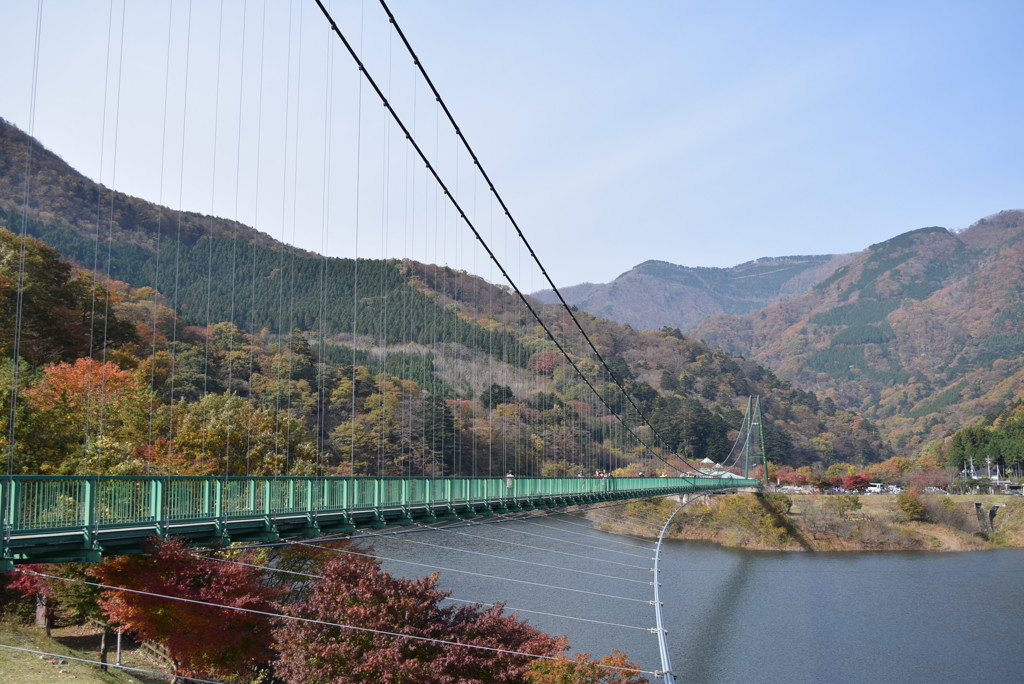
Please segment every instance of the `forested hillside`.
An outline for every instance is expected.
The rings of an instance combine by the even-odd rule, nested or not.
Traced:
[[[967,475],[974,469],[974,473],[980,476],[987,475],[992,468],[997,468],[1000,476],[1019,478],[1024,476],[1024,399],[1019,399],[998,413],[986,415],[979,421],[958,431],[944,443],[944,453],[949,466]]]
[[[721,461],[728,453],[749,394],[762,396],[769,458],[792,466],[835,460],[868,463],[888,455],[871,423],[790,385],[756,363],[732,358],[672,329],[644,333],[582,313],[578,315],[616,377],[598,365],[566,314],[537,304],[546,325],[599,392],[596,397],[513,293],[462,271],[412,262],[326,258],[281,246],[250,229],[216,219],[187,216],[109,192],[79,176],[53,154],[36,150],[28,215],[23,217],[14,189],[26,186],[18,176],[27,138],[8,125],[2,140],[0,224],[39,237],[84,268],[74,272],[43,244],[30,239],[24,290],[66,300],[73,328],[43,337],[77,341],[29,356],[32,343],[23,341],[17,472],[94,472],[101,464],[125,473],[149,471],[482,474],[513,467],[520,473],[575,474],[578,469],[633,469],[652,454],[622,439],[625,424],[660,454]],[[14,315],[20,239],[4,232],[4,315]],[[97,201],[113,201],[113,226],[100,238],[88,222]],[[169,226],[192,221],[195,229],[179,240],[167,230],[154,240],[152,216]],[[26,300],[24,333],[34,329],[27,312],[53,310],[44,300]],[[67,426],[52,443],[35,427],[45,422]],[[95,385],[120,394],[96,403],[87,399]],[[658,434],[640,426],[637,409],[649,418]],[[3,340],[5,358],[11,359],[13,338]],[[67,273],[65,280],[52,282],[53,273]],[[86,271],[96,268],[99,287]],[[626,387],[636,408],[618,390]]]
[[[876,421],[892,446],[909,450],[957,429],[983,415],[1003,409],[1024,391],[1024,211],[1008,211],[988,217],[958,234],[939,227],[916,230],[870,247],[807,294],[746,316],[709,318],[692,333],[734,354],[747,356],[773,368],[783,377]]]

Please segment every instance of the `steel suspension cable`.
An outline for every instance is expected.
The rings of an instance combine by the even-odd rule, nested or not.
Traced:
[[[286,620],[394,637],[486,651],[546,660],[557,660],[557,656],[549,656],[493,647],[470,644],[454,641],[411,635],[359,626],[301,617],[284,613],[233,606],[195,599],[121,587],[95,582],[51,575],[16,567],[16,572],[65,582],[90,586],[113,591],[117,591],[216,608]],[[628,668],[606,665],[600,665],[605,668],[620,671],[651,674],[656,672],[635,668]]]
[[[255,563],[247,563],[240,560],[233,560],[229,558],[221,558],[217,556],[205,556],[198,554],[193,554],[196,558],[245,567],[283,574],[291,574],[312,580],[324,580],[324,575],[311,572],[305,572]],[[503,603],[505,609],[512,613],[521,612],[526,612],[576,621],[583,623],[590,623],[612,627],[620,627],[631,630],[642,630],[649,633],[650,628],[633,625],[625,625],[621,623],[612,623],[598,619],[563,614],[555,612],[546,612],[542,610],[530,610],[526,608],[518,608]],[[491,608],[495,607],[498,603],[488,603],[481,601],[474,601],[447,596],[440,600],[484,606]]]
[[[111,313],[111,278],[114,220],[116,197],[117,166],[118,158],[122,84],[122,76],[124,64],[124,39],[127,5],[126,1],[122,6],[117,73],[117,83],[114,113],[114,135],[112,169],[110,193],[110,209],[108,227],[106,265],[106,282],[103,321],[103,343],[101,355],[100,380],[99,419],[98,434],[96,442],[96,467],[97,473],[102,469],[104,445],[104,430],[106,402],[107,360],[109,325]]]
[[[93,242],[93,261],[91,269],[93,277],[90,287],[90,301],[88,357],[90,362],[94,361],[98,284],[96,275],[100,270],[100,238],[103,219],[103,188],[98,186],[96,196],[95,231]],[[107,113],[110,85],[110,72],[112,37],[114,18],[114,5],[112,1],[108,3],[108,14],[104,71],[103,103],[100,125],[100,147],[98,177],[102,181],[105,169],[106,153]],[[90,434],[91,414],[93,399],[93,373],[88,373],[86,383],[83,440],[87,442]],[[111,196],[113,192],[113,183],[111,183]],[[113,195],[110,201],[113,205]]]
[[[611,406],[600,394],[555,336],[519,288],[507,270],[501,263],[451,191],[391,104],[388,98],[368,72],[364,64],[321,0],[315,1],[334,32],[343,43],[359,69],[395,122],[400,127],[408,142],[415,150],[458,214],[506,280],[561,353],[588,387],[623,424],[626,430],[649,452],[668,466],[678,469],[651,447],[613,411]],[[632,400],[627,393],[626,397],[659,439],[660,436]],[[625,391],[615,375],[608,369],[612,378],[624,393]],[[680,459],[686,465],[698,473],[703,472],[688,463],[685,459]],[[581,328],[584,338],[590,339]],[[456,133],[461,137],[461,133],[456,127]],[[576,320],[570,309],[570,316]],[[480,168],[479,162],[475,161],[476,166]],[[603,363],[603,357],[598,357]]]
[[[664,538],[670,524],[677,514],[686,506],[694,501],[708,495],[702,494],[683,503],[668,517],[661,530],[658,539],[654,562],[654,601],[656,620],[656,633],[658,637],[659,649],[661,657],[662,669],[658,674],[662,677],[665,684],[674,684],[675,680],[672,670],[671,659],[668,649],[666,638],[667,631],[663,625],[660,596],[659,560]]]
[[[563,308],[569,315],[575,325],[602,366],[640,417],[643,423],[648,426],[662,444],[667,443],[636,403],[602,356],[544,267],[505,202],[501,197],[457,123],[398,23],[396,19],[384,0],[378,0],[387,15],[390,23],[395,29],[424,79],[430,88],[438,103],[445,113],[457,136],[472,159],[474,164],[488,185],[491,192],[500,205],[506,216],[552,290],[558,298]],[[703,472],[683,458],[682,462],[698,473]],[[502,270],[503,275],[512,283],[507,274]],[[659,455],[659,459],[668,464],[666,460]],[[318,4],[323,10],[320,0],[316,0]],[[497,261],[492,254],[492,260]]]
[[[317,350],[316,360],[317,406],[315,443],[316,447],[316,474],[322,476],[325,472],[324,456],[326,447],[327,369],[325,360],[327,346],[325,329],[327,322],[327,275],[329,244],[329,227],[330,223],[332,175],[331,152],[333,141],[334,73],[334,43],[330,39],[330,34],[325,32],[328,56],[325,100],[324,149],[321,192],[322,196],[321,240],[319,271],[319,298]]]
[[[580,542],[569,541],[564,539],[558,539],[549,535],[546,535],[533,532],[528,532],[524,530],[513,530],[519,534],[552,540],[556,540],[564,544],[568,544],[590,548],[590,545]],[[609,549],[608,552],[638,558],[646,558],[648,557],[638,554],[630,553],[623,551]],[[526,520],[523,522],[531,522]]]
[[[248,4],[242,5],[241,31],[242,35],[240,51],[239,87],[238,108],[236,124],[237,135],[236,140],[236,149],[234,206],[232,222],[230,294],[229,316],[227,321],[232,325],[227,331],[227,354],[226,419],[226,426],[223,475],[226,479],[231,473],[231,459],[232,425],[235,411],[231,403],[235,361],[234,354],[236,297],[237,243],[241,168],[241,155],[242,151],[241,134],[243,119],[243,98],[245,78],[246,48],[248,33],[246,24]],[[244,411],[241,420],[246,420]]]
[[[22,219],[20,228],[17,276],[15,288],[14,326],[12,332],[11,385],[9,391],[8,433],[7,448],[7,474],[12,476],[16,441],[18,386],[20,382],[20,348],[23,313],[29,201],[31,188],[31,175],[34,147],[34,128],[37,93],[39,59],[41,39],[43,2],[40,0],[37,6],[31,87],[29,108],[28,145],[24,186]],[[3,521],[6,514],[7,503],[6,498],[10,485],[5,484],[0,494],[0,534],[5,534]]]
[[[471,576],[529,585],[573,593],[577,593],[598,596],[609,599],[615,599],[630,602],[649,603],[645,600],[626,596],[614,595],[601,592],[597,592],[513,578],[509,578],[453,568],[383,556],[344,549],[338,549],[330,547],[325,547],[331,551],[337,553],[377,559],[409,565],[462,574]],[[325,548],[297,541],[293,545],[302,546],[309,546],[320,549]]]
[[[636,541],[607,540],[611,543],[621,546],[625,546],[632,549],[638,549]],[[566,520],[562,523],[568,526],[582,527],[593,532],[602,532],[596,529],[592,526]],[[594,538],[595,535],[567,530],[566,533],[587,538]],[[547,529],[554,529],[547,525],[532,521],[528,521],[537,526]],[[641,540],[649,543],[651,540]],[[615,535],[618,536],[626,536],[624,535]]]
[[[211,227],[208,237],[206,289],[204,362],[202,404],[202,444],[199,459],[201,465],[205,465],[206,451],[212,425],[211,409],[207,400],[210,394],[209,383],[211,371],[210,352],[212,332],[211,325],[212,291],[213,287],[214,237],[213,224],[215,213],[219,123],[220,119],[219,115],[221,94],[222,52],[224,37],[224,0],[220,0],[218,16],[218,36],[216,58],[213,134],[211,154],[210,195],[210,221],[206,223]],[[216,461],[214,457],[211,472],[216,472]]]
[[[357,103],[355,166],[355,193],[353,205],[353,259],[352,338],[351,388],[349,458],[349,475],[355,475],[356,414],[357,396],[357,319],[359,296],[359,237],[361,198],[362,158],[363,83],[363,79],[357,79]],[[364,37],[365,1],[360,6],[360,49],[363,45]]]
[[[257,114],[257,137],[255,153],[255,171],[253,215],[253,230],[259,230],[259,210],[262,145],[263,94],[264,90],[266,39],[266,20],[267,0],[262,3],[258,99],[256,108]],[[247,379],[249,386],[246,413],[250,426],[253,420],[254,393],[252,389],[252,380],[255,369],[256,334],[256,303],[257,245],[254,240],[251,246],[252,259],[250,277],[250,307],[249,326],[250,342]],[[245,450],[246,458],[244,474],[249,477],[251,458],[253,429],[246,429],[246,445]]]
[[[582,527],[593,530],[593,526],[584,524],[569,520],[565,520],[563,524]],[[636,540],[645,542],[652,543],[650,539],[645,538],[641,537],[635,537],[631,535],[617,535],[620,536],[625,536]],[[606,521],[606,519],[602,519],[600,522]]]
[[[177,357],[178,345],[178,307],[180,276],[181,246],[182,246],[181,233],[184,210],[185,163],[186,141],[185,126],[182,124],[181,151],[179,162],[178,197],[178,207],[176,228],[172,317],[171,362],[170,367],[168,449],[170,453],[174,448],[175,428],[174,424],[175,410],[174,395],[178,361]],[[184,63],[184,85],[182,95],[182,121],[188,121],[188,103],[192,21],[192,1],[188,1]]]
[[[493,559],[518,563],[563,571],[572,573],[583,574],[608,579],[645,584],[649,584],[649,582],[630,578],[569,568],[543,563],[522,560],[510,557],[476,551],[465,549],[458,549],[460,554],[465,554],[476,555]],[[453,547],[410,539],[405,539],[405,543],[411,543],[438,549],[451,550],[458,547]]]
[[[151,337],[151,349],[149,387],[149,427],[145,468],[144,473],[150,475],[155,442],[154,426],[155,422],[157,394],[155,386],[156,382],[158,315],[158,294],[161,288],[160,279],[161,251],[163,243],[163,211],[158,211],[155,242],[155,259],[151,313],[152,318]],[[163,196],[165,180],[168,113],[173,15],[173,3],[168,3],[167,39],[165,51],[164,90],[163,95],[159,184],[157,204],[163,206]]]
[[[448,527],[432,527],[428,529],[447,532],[477,539],[483,539],[508,545],[514,546],[582,559],[592,562],[606,563],[637,570],[648,570],[649,568],[643,566],[596,558],[559,550],[530,545],[486,536],[470,534],[470,533],[453,530]]]

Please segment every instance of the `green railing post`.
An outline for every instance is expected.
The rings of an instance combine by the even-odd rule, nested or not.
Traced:
[[[164,499],[164,480],[161,478],[155,478],[150,481],[150,515],[159,533],[164,523],[163,516],[163,508],[162,503]]]
[[[7,540],[9,536],[8,519],[8,507],[9,493],[10,485],[14,483],[6,478],[0,478],[0,572],[5,573],[9,571],[13,568],[13,560],[8,558]]]
[[[98,487],[98,477],[89,477],[83,481],[84,490],[83,504],[84,508],[82,517],[85,535],[87,540],[91,542],[92,538],[91,530],[94,529],[96,521],[96,515]]]
[[[209,517],[211,510],[211,493],[210,480],[206,477],[202,483],[203,498],[202,503],[202,512],[205,517]]]
[[[9,530],[17,529],[19,525],[20,521],[17,514],[19,509],[20,488],[18,482],[12,478],[8,480],[8,499],[7,504],[8,508],[7,525]]]
[[[222,517],[223,493],[223,481],[218,479],[213,481],[213,495],[214,517],[219,520]]]
[[[17,495],[17,487],[15,482],[12,478],[8,477],[0,481],[0,573],[8,572],[14,568],[13,554],[8,547],[8,540],[12,535],[15,528],[15,513],[16,509],[15,502]]]

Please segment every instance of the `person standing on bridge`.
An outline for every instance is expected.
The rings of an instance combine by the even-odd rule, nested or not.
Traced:
[[[511,496],[515,476],[511,470],[509,470],[506,475],[505,479],[506,485],[507,494],[510,498]]]

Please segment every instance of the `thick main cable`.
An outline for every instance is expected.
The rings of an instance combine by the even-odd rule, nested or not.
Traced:
[[[399,126],[409,143],[413,147],[461,218],[520,299],[544,330],[548,337],[592,392],[617,419],[634,438],[646,450],[668,466],[679,470],[644,441],[613,409],[582,371],[563,346],[553,334],[496,256],[442,179],[407,127],[392,106],[389,100],[369,73],[358,55],[338,26],[321,0],[315,0],[334,32],[343,43],[366,80],[371,86],[395,122]],[[660,436],[629,396],[625,395],[644,421],[661,440]],[[680,460],[698,473],[706,474],[689,464],[684,458]],[[610,373],[618,386],[625,392],[615,375]]]
[[[413,60],[417,68],[430,88],[437,102],[445,113],[453,129],[486,182],[492,194],[498,202],[512,226],[551,288],[558,298],[563,308],[568,314],[605,370],[615,383],[641,419],[652,431],[661,444],[667,443],[638,406],[602,356],[555,284],[541,262],[488,175],[479,160],[426,71],[391,11],[384,0],[379,0],[382,7]],[[697,473],[706,474],[688,462],[685,458],[681,458],[682,462]],[[652,451],[663,462],[670,465],[664,458]],[[503,275],[512,282],[502,268]],[[646,448],[650,449],[644,442],[640,441]],[[536,316],[531,307],[531,312]],[[606,402],[606,407],[611,408]],[[519,292],[513,283],[513,287]],[[623,421],[624,426],[629,429]]]

